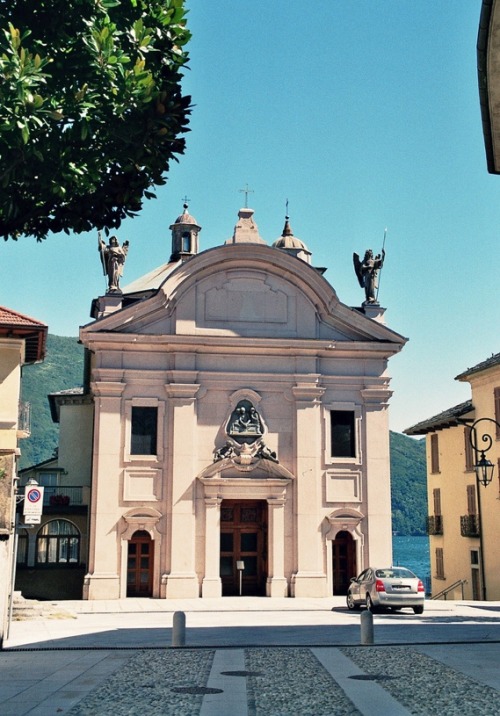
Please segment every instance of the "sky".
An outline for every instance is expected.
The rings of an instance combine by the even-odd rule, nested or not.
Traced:
[[[312,251],[312,265],[328,267],[325,275],[344,304],[358,307],[365,298],[353,271],[352,252],[380,251],[386,227],[386,261],[380,277],[379,297],[388,327],[410,339],[400,354],[390,360],[391,389],[390,428],[398,432],[471,397],[468,385],[454,380],[455,376],[500,350],[496,334],[498,310],[493,291],[498,282],[498,236],[500,232],[500,178],[487,173],[478,95],[476,49],[481,0],[316,0],[307,4],[300,0],[186,0],[193,39],[189,45],[190,63],[183,82],[184,93],[192,95],[193,107],[185,154],[171,168],[166,186],[159,188],[156,200],[146,201],[139,216],[125,221],[117,232],[118,240],[131,242],[121,287],[167,261],[171,251],[170,225],[181,212],[184,197],[189,197],[189,211],[201,225],[200,250],[219,245],[232,235],[239,208],[245,205],[244,187],[252,189],[247,198],[262,237],[270,244],[282,233],[287,201],[292,230]],[[77,337],[79,326],[88,323],[91,300],[106,291],[95,234],[51,235],[42,244],[29,237],[0,243],[0,303],[49,324],[49,333]]]

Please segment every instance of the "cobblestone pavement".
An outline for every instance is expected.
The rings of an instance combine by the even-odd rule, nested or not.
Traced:
[[[227,611],[201,611],[199,599],[191,612],[186,603],[188,630],[187,647],[169,648],[170,631],[157,623],[165,618],[170,627],[174,608],[165,615],[165,604],[133,604],[127,613],[125,604],[92,605],[90,616],[82,603],[66,620],[41,619],[13,624],[10,638],[0,656],[0,716],[45,716],[54,715],[85,716],[277,716],[368,716],[445,715],[500,714],[500,604],[447,603],[426,608],[426,620],[405,614],[374,617],[375,644],[360,646],[360,617],[346,611],[341,603],[316,603],[287,600],[283,609],[269,600],[222,604]]]
[[[4,716],[46,716],[58,714],[73,716],[340,716],[381,713],[387,716],[454,714],[471,715],[500,714],[500,689],[488,684],[488,675],[469,674],[455,668],[454,661],[467,659],[463,645],[448,645],[446,651],[441,647],[280,647],[233,649],[93,650],[0,652],[0,713]],[[482,645],[482,659],[496,662],[497,675],[500,658],[500,644]]]

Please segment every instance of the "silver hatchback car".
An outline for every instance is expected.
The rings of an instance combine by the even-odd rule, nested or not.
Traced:
[[[373,612],[389,608],[396,610],[408,607],[413,609],[415,614],[422,614],[424,610],[425,588],[422,581],[412,572],[408,568],[399,567],[369,568],[365,570],[357,577],[351,579],[346,598],[348,610],[354,610],[365,606]]]

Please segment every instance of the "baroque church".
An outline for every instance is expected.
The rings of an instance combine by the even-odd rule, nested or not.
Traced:
[[[79,534],[77,562],[82,567],[80,589],[84,599],[114,599],[137,596],[160,598],[205,598],[243,594],[276,597],[320,597],[345,593],[350,579],[370,564],[392,563],[388,406],[391,395],[388,359],[401,350],[407,340],[384,324],[384,311],[375,299],[355,308],[343,304],[319,267],[315,268],[306,244],[294,236],[287,216],[282,235],[269,246],[261,237],[251,208],[240,209],[232,237],[218,247],[199,251],[200,226],[185,204],[183,213],[171,224],[172,246],[170,260],[122,289],[118,283],[128,247],[102,243],[101,251],[110,282],[108,292],[92,302],[92,322],[80,328],[80,339],[86,350],[84,391],[66,391],[50,396],[54,419],[60,422],[59,457],[46,468],[58,472],[61,483],[88,486],[88,520],[69,520]]]

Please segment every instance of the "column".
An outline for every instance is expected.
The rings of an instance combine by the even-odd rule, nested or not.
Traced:
[[[220,576],[220,509],[222,497],[216,497],[205,497],[205,574],[202,585],[202,597],[206,598],[211,597],[222,597],[222,584]]]
[[[285,541],[285,519],[284,508],[286,501],[286,497],[275,497],[267,499],[268,505],[269,528],[268,535],[269,540],[268,551],[269,555],[268,570],[268,577],[266,587],[266,596],[273,597],[288,597],[288,585],[284,573]]]
[[[83,594],[83,599],[119,599],[121,594],[120,585],[121,564],[118,554],[118,545],[117,524],[120,514],[120,480],[123,458],[121,401],[125,386],[124,382],[100,381],[92,385],[95,400],[94,439],[92,477],[92,500],[90,510],[89,533],[89,571],[85,578]]]
[[[320,597],[327,596],[327,583],[321,527],[322,487],[322,447],[321,398],[325,391],[317,383],[314,375],[310,380],[298,380],[292,392],[295,399],[296,413],[296,467],[295,538],[297,554],[297,570],[292,579],[292,592],[294,597]]]
[[[392,393],[386,389],[372,388],[366,388],[361,393],[364,400],[364,412],[365,468],[364,480],[366,481],[364,510],[366,517],[366,527],[367,539],[365,543],[366,556],[371,564],[392,564],[392,538],[389,435],[387,402]]]
[[[169,400],[172,428],[171,437],[172,441],[171,450],[172,467],[171,476],[170,550],[171,558],[171,568],[166,580],[166,598],[196,598],[200,596],[198,579],[195,568],[195,486],[196,430],[197,426],[196,411],[196,395],[200,386],[195,384],[171,383],[165,387]]]

